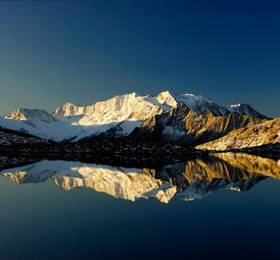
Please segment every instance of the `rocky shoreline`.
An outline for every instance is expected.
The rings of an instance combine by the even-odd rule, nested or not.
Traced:
[[[227,153],[240,153],[249,154],[271,159],[278,160],[280,159],[280,143],[276,143],[272,144],[268,144],[259,146],[244,148],[237,149],[217,150],[203,150],[206,151],[210,154]]]
[[[280,159],[280,143],[275,143],[273,144],[268,144],[260,146],[247,148],[237,149],[232,150],[232,152],[238,152],[256,155],[267,158],[278,160]]]
[[[250,148],[238,149],[233,149],[225,151],[208,151],[196,149],[190,146],[180,145],[165,140],[155,139],[115,138],[98,137],[78,142],[53,142],[49,141],[34,143],[21,143],[8,145],[0,144],[0,170],[6,167],[14,167],[42,160],[54,160],[77,161],[85,162],[89,163],[106,164],[117,166],[134,167],[160,167],[182,161],[206,156],[212,153],[222,153],[226,152],[243,153],[258,155],[267,158],[280,159],[280,145],[279,143]]]
[[[198,150],[191,147],[184,147],[164,141],[155,140],[151,141],[147,140],[143,141],[125,138],[98,138],[89,141],[72,143],[70,142],[61,143],[51,142],[35,144],[0,145],[0,155],[2,156],[26,158],[29,160],[66,160],[88,162],[102,164],[106,164],[131,167],[158,167],[184,160],[202,156],[208,154],[208,152]]]

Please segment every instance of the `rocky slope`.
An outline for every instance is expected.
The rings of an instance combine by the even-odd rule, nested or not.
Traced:
[[[31,135],[16,131],[3,128],[0,127],[0,145],[10,145],[29,144],[35,144],[44,143],[45,141],[37,137]]]
[[[256,147],[268,144],[274,144],[280,142],[280,117],[275,119],[266,121],[262,123],[250,126],[235,130],[231,132],[227,135],[219,139],[197,146],[198,149],[202,149],[222,151],[227,150],[247,148],[252,147]]]
[[[45,110],[29,109],[19,109],[9,114],[4,117],[0,118],[0,126],[28,133],[43,138],[57,141],[70,140],[75,141],[102,134],[106,136],[133,136],[137,137],[150,136],[191,143],[200,143],[214,139],[224,135],[234,129],[261,122],[267,118],[248,105],[244,104],[231,105],[227,107],[219,106],[206,98],[189,94],[176,95],[166,91],[156,95],[140,96],[134,93],[116,96],[107,100],[98,102],[92,105],[81,106],[67,103],[57,108],[54,113],[50,115]]]

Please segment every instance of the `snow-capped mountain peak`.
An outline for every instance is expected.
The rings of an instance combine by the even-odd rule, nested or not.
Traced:
[[[236,108],[240,108],[241,107],[243,103],[239,103],[235,104],[229,105],[229,107],[235,109]]]
[[[53,117],[46,111],[42,109],[33,109],[23,108],[19,108],[14,111],[4,116],[4,118],[8,119],[24,121],[38,119],[48,122],[54,121],[57,120]]]
[[[178,103],[183,103],[191,109],[194,109],[199,106],[203,106],[205,104],[211,104],[212,102],[208,99],[201,96],[197,96],[192,94],[174,95],[168,91],[163,91],[156,96],[148,95],[144,96],[138,95],[134,92],[122,95],[118,95],[106,100],[96,102],[95,104],[82,106],[83,105],[76,105],[69,102],[57,108],[53,115],[57,117],[65,117],[81,115],[85,115],[93,117],[100,123],[111,121],[119,121],[131,118],[142,120],[146,119],[152,115],[159,114],[177,107]],[[101,115],[102,118],[96,119]]]
[[[175,107],[177,106],[177,102],[173,95],[168,91],[164,91],[162,92],[157,96],[157,100],[160,102],[158,103],[165,104],[171,107]]]
[[[148,96],[142,96],[138,95],[134,92],[122,95],[115,96],[109,99],[102,101],[96,102],[95,104],[83,106],[78,106],[71,103],[67,103],[57,108],[53,115],[57,117],[64,117],[80,115],[90,116],[95,119],[96,123],[101,124],[116,121],[120,122],[121,121],[132,118],[135,119],[142,120],[146,119],[152,115],[158,114],[167,109],[168,103],[163,100],[159,100],[155,97],[147,95]]]
[[[76,105],[70,102],[68,102],[63,105],[58,107],[53,114],[53,116],[60,117],[66,117],[76,115],[80,115],[85,114],[87,106],[84,106]]]
[[[236,103],[238,104],[233,104],[226,107],[230,112],[236,112],[241,114],[245,114],[249,116],[251,116],[263,118],[267,118],[267,117],[261,114],[253,108],[248,104],[244,103]]]
[[[191,110],[195,110],[197,107],[202,105],[209,104],[213,103],[213,102],[206,98],[200,95],[196,95],[188,93],[180,95],[179,95],[176,97],[178,101],[179,101],[183,103],[188,106]]]

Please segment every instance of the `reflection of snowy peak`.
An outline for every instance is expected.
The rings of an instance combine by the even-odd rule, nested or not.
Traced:
[[[92,105],[75,105],[71,103],[67,103],[57,108],[55,112],[51,115],[44,110],[34,109],[18,109],[2,118],[0,118],[0,126],[6,128],[25,132],[43,138],[59,141],[69,139],[74,140],[78,140],[82,138],[109,132],[118,135],[129,135],[135,130],[140,129],[144,129],[151,132],[155,132],[163,137],[170,138],[176,140],[186,137],[196,140],[202,137],[208,136],[212,140],[229,132],[230,130],[258,122],[266,118],[260,114],[248,105],[243,104],[226,107],[219,106],[208,99],[201,96],[197,96],[189,94],[176,95],[166,91],[154,96],[150,95],[142,96],[133,93],[116,96],[107,100],[97,102]],[[215,137],[212,133],[216,133]]]
[[[87,164],[76,162],[52,161],[42,161],[30,165],[9,170],[3,171],[2,174],[6,177],[17,183],[40,183],[50,179],[54,181],[54,183],[66,190],[70,190],[76,188],[90,188],[96,191],[105,193],[114,197],[134,201],[139,198],[155,198],[164,203],[167,203],[173,196],[176,191],[176,188],[158,179],[155,179],[152,174],[153,170],[145,169],[136,169],[132,168],[114,167],[103,165]]]
[[[25,166],[1,171],[2,175],[17,183],[41,183],[47,180],[52,180],[57,185],[68,191],[77,188],[89,188],[99,192],[105,193],[113,197],[133,201],[140,198],[151,199],[155,199],[163,203],[168,203],[172,198],[188,201],[203,198],[220,189],[226,189],[234,191],[246,191],[250,189],[260,181],[268,177],[279,179],[279,165],[273,160],[245,154],[229,154],[227,153],[207,158],[190,160],[185,163],[178,163],[173,165],[169,165],[159,169],[114,167],[110,166],[67,161],[42,161]]]

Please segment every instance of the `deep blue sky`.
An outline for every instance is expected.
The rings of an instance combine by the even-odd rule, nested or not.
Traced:
[[[222,105],[231,103],[242,102],[250,103],[260,111],[271,116],[279,116],[280,79],[280,5],[275,1],[217,1],[213,0],[205,1],[160,1],[146,0],[136,1],[99,0],[79,2],[68,1],[32,2],[0,2],[0,114],[4,114],[18,107],[38,107],[52,111],[59,105],[68,101],[80,104],[86,104],[118,94],[135,91],[140,94],[156,93],[167,89],[176,93],[188,93],[201,94]]]

